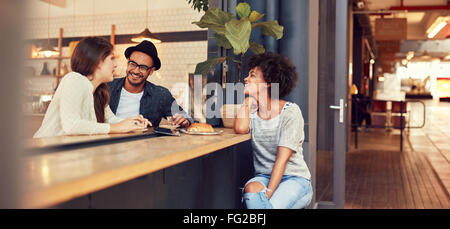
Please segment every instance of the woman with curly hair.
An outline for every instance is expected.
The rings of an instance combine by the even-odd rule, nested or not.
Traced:
[[[310,179],[311,175],[303,157],[302,144],[304,140],[304,123],[301,111],[297,104],[280,99],[288,95],[294,87],[297,79],[297,73],[295,68],[287,58],[281,55],[272,53],[264,53],[250,58],[248,65],[250,70],[248,75],[245,79],[244,93],[248,96],[239,110],[234,123],[234,132],[242,134],[252,132],[252,145],[255,177],[246,182],[243,197],[247,208],[252,209],[279,208],[284,209],[297,209],[306,207],[311,201],[313,193]]]

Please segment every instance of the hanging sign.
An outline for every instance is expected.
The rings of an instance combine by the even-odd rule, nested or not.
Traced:
[[[375,39],[384,41],[389,40],[406,40],[407,38],[407,19],[405,18],[394,18],[390,19],[376,19],[375,24]]]

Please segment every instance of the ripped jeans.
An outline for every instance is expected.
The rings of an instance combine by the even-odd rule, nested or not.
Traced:
[[[313,192],[310,180],[299,176],[284,175],[281,180],[280,183],[269,200],[266,194],[266,190],[270,180],[270,175],[264,174],[258,174],[247,182],[243,189],[243,193],[248,183],[257,182],[261,183],[264,187],[262,191],[255,193],[248,192],[243,194],[243,199],[248,209],[299,209],[304,208],[309,205],[312,199]]]

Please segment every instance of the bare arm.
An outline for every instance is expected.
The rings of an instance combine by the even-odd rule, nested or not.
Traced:
[[[298,106],[292,106],[291,109],[287,109],[285,114],[285,118],[282,120],[280,128],[281,128],[280,138],[278,143],[277,154],[274,165],[272,169],[271,178],[268,185],[268,189],[267,195],[269,199],[278,186],[286,169],[289,160],[291,156],[295,153],[301,153],[301,151],[296,151],[296,149],[299,150],[299,145],[303,144],[304,136],[303,131],[304,127],[304,123],[302,115],[300,110]]]
[[[246,134],[248,133],[250,129],[249,124],[250,126],[250,112],[254,112],[256,108],[257,104],[257,102],[255,98],[251,97],[247,97],[244,101],[244,103],[239,109],[235,118],[234,123],[234,127],[235,133],[240,134]]]
[[[112,123],[108,125],[110,125],[110,129],[109,134],[116,133],[125,133],[136,130],[142,130],[146,129],[148,125],[152,124],[146,119],[141,116],[143,115],[139,115],[139,116],[128,118],[121,121],[117,123]]]
[[[270,199],[280,182],[284,173],[286,166],[287,163],[293,152],[294,151],[286,147],[280,146],[278,148],[278,152],[272,171],[270,180],[268,185],[268,189],[266,193],[269,199]]]

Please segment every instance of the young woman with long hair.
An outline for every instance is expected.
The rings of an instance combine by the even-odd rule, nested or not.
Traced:
[[[105,39],[98,37],[88,37],[81,40],[74,50],[71,59],[71,65],[72,71],[63,77],[54,95],[46,113],[43,122],[41,126],[34,136],[35,138],[68,135],[100,134],[115,133],[124,133],[132,131],[145,129],[151,123],[140,115],[136,117],[125,119],[121,119],[115,116],[109,107],[109,92],[106,83],[113,81],[113,74],[114,70],[117,66],[114,59],[113,46]]]

